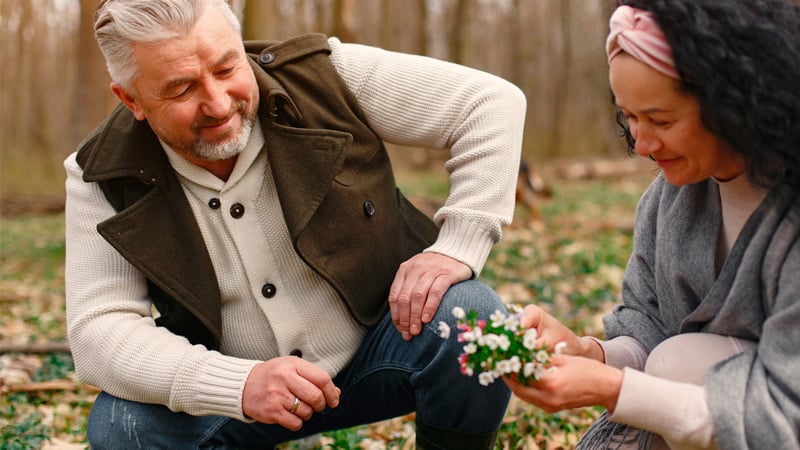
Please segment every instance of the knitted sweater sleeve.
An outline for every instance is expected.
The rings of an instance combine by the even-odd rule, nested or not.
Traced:
[[[502,239],[501,227],[510,224],[513,215],[516,184],[525,118],[526,100],[521,90],[509,82],[488,73],[428,57],[391,52],[377,48],[353,44],[344,44],[331,37],[331,61],[357,99],[373,129],[387,142],[407,146],[450,149],[450,157],[444,166],[449,174],[450,192],[445,204],[435,215],[434,219],[441,229],[438,239],[427,251],[442,253],[469,265],[476,277],[483,267],[492,245]]]
[[[199,345],[192,345],[184,338],[156,325],[152,316],[145,278],[96,232],[96,225],[115,214],[96,183],[87,183],[82,180],[82,171],[72,154],[65,162],[67,175],[65,288],[68,336],[78,376],[82,381],[98,387],[112,395],[133,401],[165,405],[174,411],[181,411],[196,415],[221,415],[244,420],[241,404],[241,393],[250,370],[257,362],[223,355]]]

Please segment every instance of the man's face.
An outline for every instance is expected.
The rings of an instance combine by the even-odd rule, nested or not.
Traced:
[[[139,69],[139,75],[134,82],[132,92],[125,91],[116,84],[111,87],[139,121],[146,119],[157,136],[174,150],[192,162],[227,160],[236,156],[244,148],[255,120],[258,100],[258,90],[253,72],[248,63],[240,37],[217,9],[208,8],[188,35],[152,44],[135,44],[133,48]]]

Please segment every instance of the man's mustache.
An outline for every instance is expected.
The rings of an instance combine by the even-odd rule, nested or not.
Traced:
[[[244,117],[244,112],[246,111],[247,105],[246,101],[240,100],[232,103],[229,113],[223,118],[216,118],[204,115],[200,117],[193,123],[192,128],[195,132],[202,128],[213,127],[219,125],[227,121],[236,114],[242,114]]]

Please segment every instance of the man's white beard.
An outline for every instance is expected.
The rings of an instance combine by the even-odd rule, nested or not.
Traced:
[[[242,114],[242,127],[239,133],[232,139],[219,143],[211,143],[201,139],[194,148],[193,151],[196,157],[202,160],[213,161],[227,160],[236,156],[243,151],[248,142],[253,128],[254,122],[256,120],[255,115],[248,117]]]

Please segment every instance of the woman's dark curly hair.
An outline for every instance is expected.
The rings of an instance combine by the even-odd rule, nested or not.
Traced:
[[[702,120],[706,128],[729,144],[732,149],[744,156],[749,177],[759,184],[770,186],[783,179],[800,194],[800,4],[792,0],[617,0],[618,4],[649,11],[659,25],[672,49],[676,67],[681,79],[681,87],[699,101]],[[634,141],[624,120],[618,117],[631,152]]]

